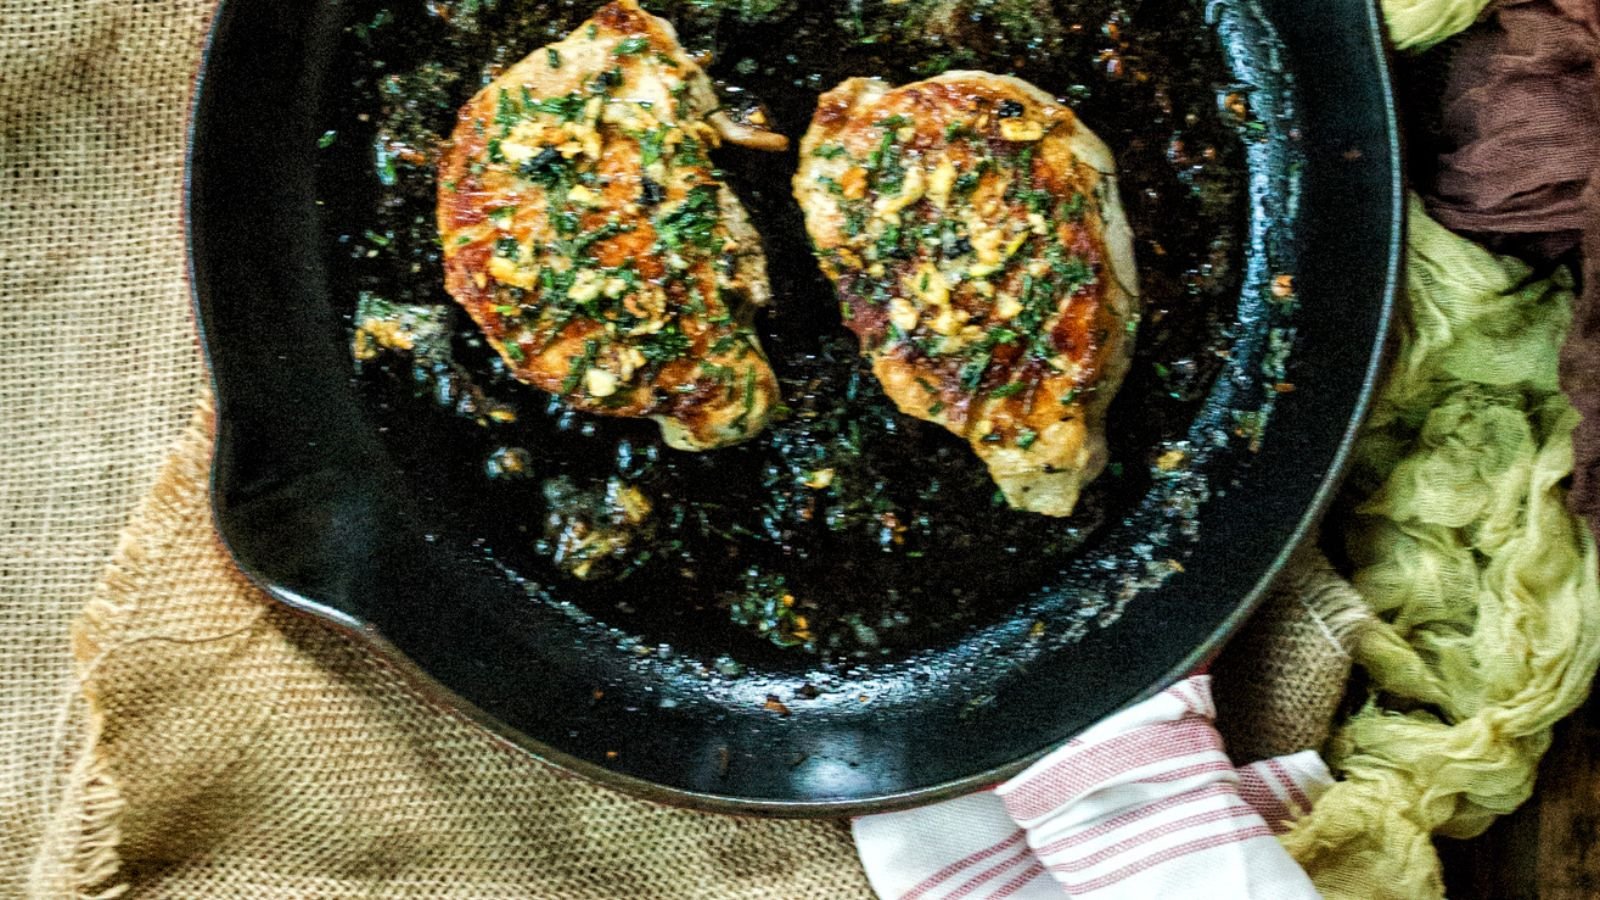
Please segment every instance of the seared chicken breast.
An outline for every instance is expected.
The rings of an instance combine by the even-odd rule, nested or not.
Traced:
[[[683,50],[671,25],[641,10],[634,0],[617,0],[561,42],[541,48],[508,69],[464,105],[439,171],[438,222],[444,250],[447,289],[474,319],[516,377],[583,411],[612,416],[650,417],[660,422],[667,443],[683,450],[703,450],[735,443],[760,433],[777,402],[778,385],[751,325],[753,309],[771,296],[761,244],[738,200],[715,175],[709,155],[724,139],[778,151],[788,144],[782,136],[735,124],[723,113],[707,75]]]
[[[877,79],[851,79],[823,96],[803,145],[794,184],[821,267],[837,287],[846,324],[856,333],[887,393],[904,413],[942,425],[970,442],[1013,507],[1053,516],[1070,515],[1084,486],[1107,465],[1104,414],[1127,371],[1139,313],[1131,233],[1120,205],[1111,152],[1067,108],[1022,79],[977,72],[954,72],[896,89]]]

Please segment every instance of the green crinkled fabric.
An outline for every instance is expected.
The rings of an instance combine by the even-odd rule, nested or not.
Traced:
[[[1406,298],[1397,362],[1356,450],[1348,492],[1359,500],[1349,515],[1337,522],[1355,570],[1353,581],[1376,615],[1358,635],[1353,655],[1368,677],[1364,703],[1335,733],[1326,754],[1341,780],[1284,840],[1328,898],[1441,898],[1444,888],[1431,836],[1472,837],[1529,798],[1553,725],[1583,702],[1600,660],[1600,582],[1594,538],[1564,506],[1577,414],[1557,385],[1557,353],[1572,317],[1573,283],[1565,270],[1542,280],[1520,261],[1494,255],[1433,222],[1412,198]]]
[[[1398,49],[1418,51],[1425,50],[1470,27],[1490,4],[1493,0],[1382,0],[1382,8],[1391,40]]]

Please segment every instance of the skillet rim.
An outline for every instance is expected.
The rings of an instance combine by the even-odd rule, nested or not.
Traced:
[[[221,488],[228,474],[222,461],[228,448],[227,395],[214,362],[197,265],[194,189],[200,112],[213,56],[232,10],[244,0],[217,0],[188,104],[182,189],[182,227],[186,245],[185,275],[191,298],[191,310],[215,406],[213,456],[208,478],[209,504],[218,542],[239,569],[255,587],[292,612],[309,617],[370,648],[380,664],[402,674],[430,706],[473,722],[502,745],[597,783],[651,801],[726,814],[787,818],[843,817],[904,809],[959,796],[1010,778],[1052,751],[1049,746],[1007,764],[933,785],[860,799],[828,800],[773,800],[745,798],[667,786],[592,762],[527,736],[447,687],[411,659],[369,622],[277,583],[229,540]],[[1348,467],[1353,448],[1382,381],[1401,283],[1407,212],[1403,149],[1395,92],[1392,55],[1376,0],[1357,0],[1366,16],[1366,48],[1371,51],[1382,103],[1383,149],[1388,156],[1390,230],[1383,252],[1384,273],[1377,324],[1359,390],[1333,456],[1311,499],[1276,557],[1211,633],[1158,681],[1136,693],[1126,705],[1137,704],[1212,659],[1257,609],[1296,551],[1314,531],[1336,495]]]

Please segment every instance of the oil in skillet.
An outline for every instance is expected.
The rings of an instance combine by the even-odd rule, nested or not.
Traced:
[[[1000,503],[980,461],[944,430],[898,415],[865,368],[840,322],[833,292],[816,269],[787,183],[795,162],[726,147],[716,158],[763,234],[777,304],[758,324],[782,383],[788,415],[752,444],[709,454],[684,454],[662,448],[650,424],[584,417],[513,381],[443,293],[433,221],[432,149],[453,124],[455,111],[494,72],[587,19],[594,2],[443,1],[403,8],[371,7],[349,33],[351,89],[329,160],[374,165],[370,185],[330,212],[353,262],[340,293],[443,308],[454,326],[449,351],[430,358],[383,358],[362,380],[395,451],[439,503],[459,513],[505,563],[561,587],[602,618],[642,634],[689,635],[710,647],[757,637],[832,653],[874,655],[926,644],[1047,581],[1102,522],[1143,492],[1147,458],[1165,441],[1180,438],[1229,345],[1244,183],[1237,123],[1228,119],[1226,70],[1198,3],[1150,0],[1134,15],[1105,0],[913,0],[898,4],[857,0],[835,4],[670,0],[656,9],[676,21],[688,46],[715,53],[710,70],[735,110],[758,109],[793,137],[807,126],[818,94],[847,76],[872,74],[903,83],[953,67],[1016,73],[1065,98],[1117,150],[1123,193],[1136,232],[1146,319],[1134,371],[1111,414],[1112,471],[1092,488],[1079,514],[1064,522],[1013,511]]]

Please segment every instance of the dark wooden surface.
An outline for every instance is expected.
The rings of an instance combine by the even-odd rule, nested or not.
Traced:
[[[1467,841],[1439,841],[1445,868],[1448,897],[1452,900],[1589,900],[1600,897],[1600,700],[1592,699],[1576,714],[1557,726],[1554,742],[1541,767],[1535,796],[1517,812],[1496,822],[1482,837]]]

